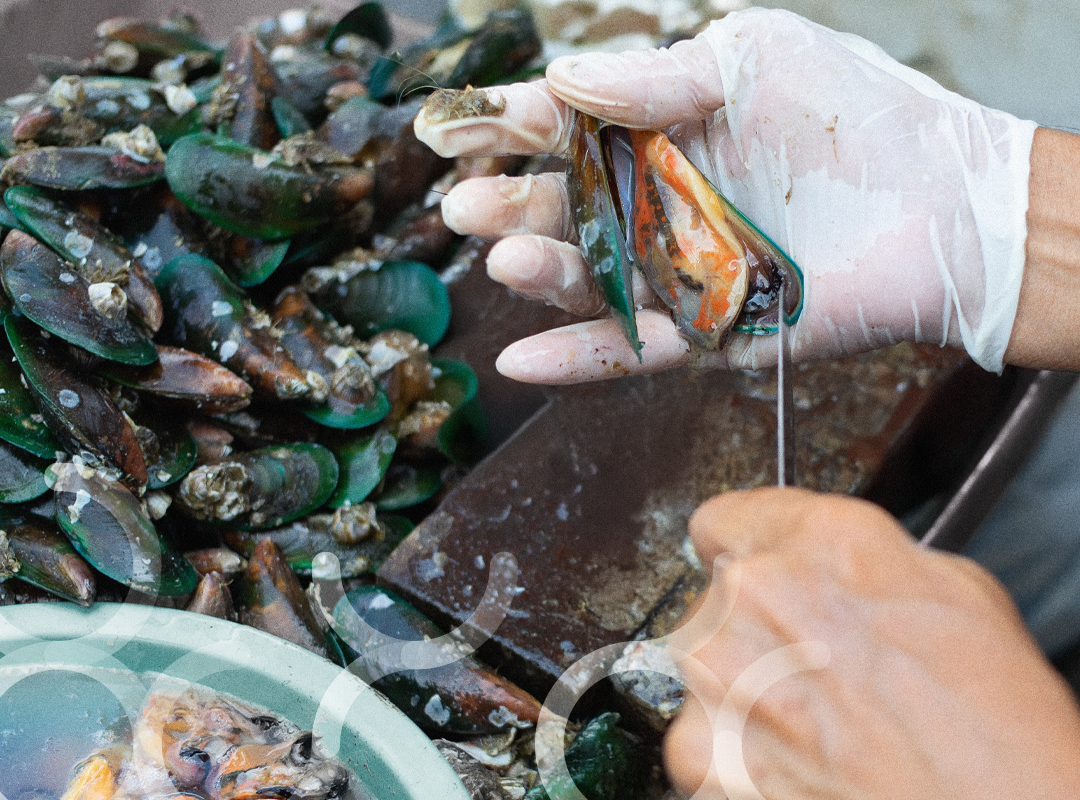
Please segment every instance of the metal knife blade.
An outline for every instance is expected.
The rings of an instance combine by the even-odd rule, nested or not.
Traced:
[[[793,373],[791,354],[791,330],[785,319],[785,281],[781,278],[779,294],[779,306],[777,336],[777,483],[779,487],[794,486],[796,482],[795,467],[794,432]]]

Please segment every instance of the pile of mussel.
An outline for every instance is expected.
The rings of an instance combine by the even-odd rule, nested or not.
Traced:
[[[314,8],[245,23],[223,44],[207,38],[191,14],[177,11],[164,20],[117,18],[99,24],[97,49],[85,59],[32,55],[40,76],[32,90],[0,103],[0,286],[0,604],[60,598],[87,606],[99,599],[163,603],[256,626],[344,664],[363,664],[367,640],[357,618],[400,640],[438,639],[442,631],[399,597],[372,584],[372,573],[429,508],[441,489],[482,453],[484,430],[475,374],[466,364],[430,355],[451,324],[446,283],[471,252],[443,223],[437,201],[457,179],[520,168],[520,160],[442,160],[416,140],[411,125],[427,89],[476,87],[519,78],[534,69],[541,47],[527,11],[494,12],[478,30],[447,22],[426,39],[390,53],[391,29],[382,7],[369,1],[336,19]],[[547,797],[536,783],[530,736],[541,708],[535,699],[468,656],[445,666],[370,677],[382,691],[440,743],[478,797]],[[590,797],[615,797],[631,765],[630,741],[606,713],[587,724],[568,752],[571,773]],[[336,597],[318,597],[321,576],[345,581]]]

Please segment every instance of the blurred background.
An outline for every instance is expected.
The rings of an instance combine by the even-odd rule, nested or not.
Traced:
[[[1080,127],[1080,95],[1075,86],[1080,67],[1080,3],[1075,0],[781,0],[764,0],[757,5],[789,9],[835,29],[856,33],[880,45],[892,56],[927,73],[946,86],[983,103],[1054,127]],[[626,48],[640,45],[749,4],[744,0],[534,0],[533,5],[546,39],[560,33],[579,46]],[[0,25],[9,38],[0,52],[0,91],[9,95],[24,89],[34,74],[24,56],[27,51],[80,54],[91,46],[92,27],[87,22],[122,14],[159,14],[184,3],[122,0],[1,0]],[[224,30],[255,13],[268,15],[307,3],[302,0],[267,0],[258,3],[239,0],[221,0],[199,6],[210,9],[204,19],[209,30]],[[431,0],[389,0],[385,5],[403,15],[432,25],[445,5]],[[465,16],[481,16],[501,0],[452,0],[455,10]],[[326,0],[319,5],[344,11],[355,5],[347,0]]]

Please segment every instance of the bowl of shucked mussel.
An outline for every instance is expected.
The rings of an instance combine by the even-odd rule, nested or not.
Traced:
[[[98,612],[109,603],[164,605],[257,628],[345,666],[362,662],[369,628],[332,624],[335,618],[359,618],[402,640],[437,639],[443,632],[401,598],[374,585],[373,571],[426,513],[440,493],[483,454],[485,420],[478,404],[476,375],[466,363],[431,356],[451,322],[447,291],[462,241],[442,224],[438,201],[456,179],[506,170],[504,162],[442,160],[415,139],[412,121],[430,89],[489,85],[536,73],[541,44],[526,10],[495,12],[477,29],[447,21],[425,38],[392,47],[393,28],[379,3],[333,12],[311,8],[246,21],[230,32],[206,31],[194,12],[101,20],[88,55],[32,53],[38,76],[28,90],[0,103],[0,231],[0,605],[59,600]],[[535,699],[469,656],[433,670],[400,670],[372,684],[435,740],[476,797],[542,797],[529,740],[541,707]],[[228,747],[199,745],[215,702],[200,700],[170,722],[179,759],[173,786],[195,797],[241,794],[223,778]],[[612,797],[631,756],[615,714],[588,721],[567,751],[572,775],[591,797]],[[74,766],[70,798],[119,792],[127,760],[99,753]],[[267,766],[244,796],[338,796],[341,787],[305,790],[299,772],[283,778]],[[320,578],[340,579],[339,597],[316,596]],[[271,724],[249,714],[248,722],[263,731]]]

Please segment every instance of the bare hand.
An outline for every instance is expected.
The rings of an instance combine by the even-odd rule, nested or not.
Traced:
[[[725,625],[694,654],[708,669],[687,670],[687,685],[693,694],[667,734],[664,759],[673,782],[688,794],[700,788],[702,798],[917,798],[921,800],[985,800],[992,797],[1073,798],[1080,796],[1080,713],[1067,686],[1041,655],[1005,592],[988,573],[966,559],[919,549],[901,527],[878,507],[854,498],[818,495],[799,489],[766,489],[722,495],[703,505],[691,519],[691,533],[703,562],[725,553],[734,560],[712,579],[723,583],[718,605],[732,605]],[[752,786],[741,790],[729,747],[718,772],[709,770],[715,731],[745,717],[740,750]],[[717,614],[718,608],[699,608],[696,614]]]

